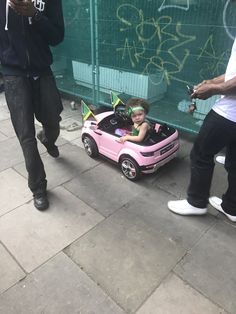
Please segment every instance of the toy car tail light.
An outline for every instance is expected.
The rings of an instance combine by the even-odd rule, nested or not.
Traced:
[[[154,156],[154,152],[140,152],[142,156],[147,157],[149,157]]]

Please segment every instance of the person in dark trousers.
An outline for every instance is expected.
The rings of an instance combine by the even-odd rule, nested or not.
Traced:
[[[60,131],[59,123],[61,119],[60,114],[63,109],[59,93],[50,66],[52,63],[52,55],[49,46],[54,46],[62,42],[64,35],[64,24],[61,0],[0,0],[0,58],[4,83],[5,95],[11,118],[15,131],[23,151],[26,167],[28,174],[28,185],[33,194],[35,207],[40,210],[44,210],[48,208],[49,204],[46,191],[47,183],[44,166],[40,157],[35,136],[35,132],[34,117],[42,123],[43,130],[37,134],[37,138],[42,142],[51,156],[55,158],[59,156],[58,148],[55,143]]]
[[[215,103],[212,109],[206,117],[194,144],[190,155],[191,163],[191,178],[187,193],[187,199],[176,201],[172,201],[168,202],[168,207],[171,211],[181,215],[204,215],[207,211],[208,198],[211,205],[221,212],[232,222],[236,222],[236,39],[235,39],[225,74],[210,80],[204,81],[196,86],[192,95],[193,98],[206,99],[214,95],[222,95],[220,99]],[[209,198],[214,166],[214,156],[220,152],[224,148],[226,148],[225,168],[228,173],[228,188],[221,199],[215,196]]]

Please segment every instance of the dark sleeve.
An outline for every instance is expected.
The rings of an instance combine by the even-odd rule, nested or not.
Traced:
[[[42,16],[39,21],[33,21],[33,22],[32,26],[38,31],[47,42],[47,44],[51,46],[55,46],[62,42],[64,38],[64,23],[62,7],[62,1],[60,0],[49,0],[46,4],[46,9],[42,12]]]

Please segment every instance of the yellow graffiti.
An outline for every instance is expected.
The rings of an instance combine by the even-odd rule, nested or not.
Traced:
[[[199,60],[204,57],[205,58],[207,58],[208,62],[204,66],[204,68],[200,69],[199,75],[200,74],[201,79],[206,79],[206,76],[210,74],[212,76],[216,76],[223,73],[223,72],[225,68],[225,61],[230,52],[231,51],[227,50],[222,53],[218,55],[217,54],[214,48],[213,41],[213,35],[210,35],[208,39],[206,41],[203,47],[204,48],[200,48],[201,52],[197,59],[198,60]]]
[[[172,22],[172,18],[169,16],[162,16],[157,19],[152,18],[147,20],[146,21],[142,10],[138,10],[135,6],[128,4],[123,4],[117,8],[117,17],[125,27],[120,29],[122,31],[135,30],[137,38],[131,42],[128,37],[125,38],[123,47],[117,48],[117,52],[122,52],[122,59],[124,59],[128,56],[130,63],[133,68],[142,60],[144,63],[144,67],[143,74],[151,74],[155,69],[163,73],[163,77],[165,77],[167,83],[170,84],[172,80],[181,81],[185,83],[187,82],[175,76],[182,71],[191,51],[187,49],[181,49],[181,57],[179,57],[181,48],[187,44],[195,40],[196,36],[186,35],[181,32],[181,24],[179,21],[175,26]],[[155,40],[158,42],[155,50],[155,54],[150,56],[150,52],[154,49],[149,49],[149,45]],[[173,35],[173,25],[176,32]],[[141,46],[141,52],[140,49],[140,44]]]
[[[119,30],[124,31],[125,31],[131,27],[135,21],[135,18],[139,19],[137,20],[139,21],[143,19],[143,14],[142,10],[139,10],[134,6],[130,4],[122,4],[124,5],[120,5],[116,13],[117,17],[122,23],[126,25],[126,28],[122,28]],[[126,18],[127,17],[122,16],[122,11],[123,9],[123,14],[127,12],[129,12],[129,14],[130,16]],[[132,19],[128,19],[131,17],[132,17]]]

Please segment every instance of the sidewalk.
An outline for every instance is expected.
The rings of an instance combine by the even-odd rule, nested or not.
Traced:
[[[65,101],[61,135],[58,141],[61,156],[57,159],[51,158],[39,142],[39,147],[46,170],[48,182],[50,207],[46,212],[37,211],[33,205],[32,196],[27,186],[26,172],[22,153],[12,128],[3,94],[0,94],[0,300],[0,314],[122,314],[126,313],[147,314],[205,314],[236,313],[236,226],[231,223],[209,205],[209,213],[203,217],[182,217],[169,212],[166,205],[168,200],[184,197],[189,177],[189,153],[192,143],[182,138],[179,157],[162,168],[154,175],[145,176],[140,182],[133,183],[124,178],[117,167],[101,158],[94,160],[88,157],[83,149],[80,137],[81,130],[66,131],[75,121],[81,126],[80,110],[71,110],[70,103]],[[212,195],[220,196],[226,185],[226,174],[222,165],[216,165],[212,191]]]

